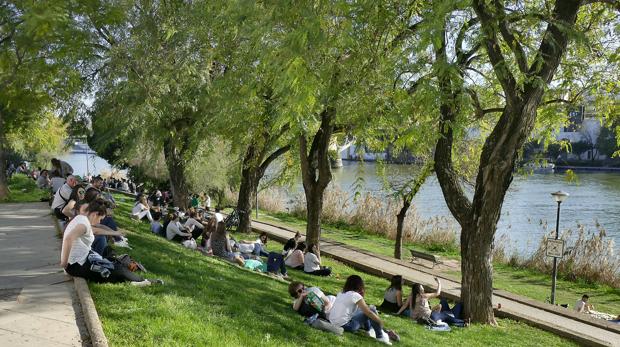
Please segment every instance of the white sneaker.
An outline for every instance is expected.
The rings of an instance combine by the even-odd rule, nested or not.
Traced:
[[[376,338],[376,333],[375,335],[374,329],[371,328],[371,329],[367,331],[367,335],[372,338]]]
[[[388,334],[384,331],[383,330],[383,334],[381,338],[377,338],[377,340],[383,343],[388,345],[392,345],[392,343],[390,342]]]

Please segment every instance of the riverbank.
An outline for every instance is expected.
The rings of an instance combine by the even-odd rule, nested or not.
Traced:
[[[494,267],[494,288],[501,289],[517,294],[523,295],[538,301],[545,302],[550,295],[551,279],[550,275],[526,268],[495,262]],[[588,283],[582,280],[572,281],[560,278],[557,285],[556,296],[558,303],[567,304],[571,307],[578,298],[587,293],[598,310],[614,313],[620,311],[620,289],[608,285],[596,283]],[[364,250],[387,256],[394,256],[394,241],[382,236],[367,232],[360,228],[347,226],[341,223],[337,225],[324,223],[322,236],[340,242],[346,243]],[[443,251],[421,244],[406,242],[404,246],[406,259],[410,259],[408,249],[415,249],[439,255],[450,260],[450,266],[442,266],[436,267],[446,274],[460,280],[459,253],[450,247],[450,251]],[[305,232],[305,220],[285,213],[260,211],[258,221],[275,224],[298,231]]]
[[[315,330],[302,323],[301,318],[291,308],[291,299],[287,292],[287,283],[239,268],[219,259],[205,256],[152,234],[147,223],[140,223],[128,218],[132,202],[132,198],[117,196],[119,207],[115,212],[119,226],[130,231],[128,237],[133,249],[128,253],[143,264],[152,276],[164,279],[165,286],[138,288],[123,284],[90,284],[91,290],[107,336],[112,345],[179,345],[274,346],[320,345],[349,346],[377,346],[377,342],[361,334],[345,334],[341,337]],[[538,329],[507,319],[498,319],[499,327],[473,325],[465,329],[454,329],[448,333],[433,332],[404,318],[381,314],[386,326],[400,333],[401,341],[394,345],[409,346],[450,345],[456,344],[471,346],[509,346],[520,340],[522,346],[570,346],[574,343]],[[388,284],[384,279],[364,274],[327,257],[323,259],[324,265],[333,267],[332,277],[318,277],[291,270],[289,274],[293,279],[322,288],[327,293],[336,293],[340,291],[347,276],[360,273],[366,284],[365,298],[368,303],[378,305]],[[282,244],[270,241],[267,248],[274,251],[281,251]]]

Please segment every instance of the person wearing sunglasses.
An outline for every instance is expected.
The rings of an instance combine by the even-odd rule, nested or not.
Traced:
[[[295,281],[290,284],[288,288],[289,294],[294,298],[293,305],[293,309],[301,315],[305,317],[310,317],[317,313],[320,318],[327,319],[326,317],[332,307],[336,297],[332,295],[325,295],[321,289],[317,287],[306,287],[304,283]]]
[[[73,186],[73,188],[69,197],[69,201],[66,203],[61,212],[69,219],[72,219],[76,214],[74,209],[75,205],[78,201],[84,200],[85,196],[85,191],[84,187],[80,185]]]

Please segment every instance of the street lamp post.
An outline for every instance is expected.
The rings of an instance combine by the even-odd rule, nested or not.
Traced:
[[[569,195],[568,193],[562,191],[558,191],[551,194],[557,203],[557,210],[556,225],[555,240],[559,240],[559,229],[560,207],[561,203],[567,199]],[[555,306],[555,298],[557,275],[557,264],[558,258],[553,256],[553,266],[552,283],[551,300],[551,304]]]

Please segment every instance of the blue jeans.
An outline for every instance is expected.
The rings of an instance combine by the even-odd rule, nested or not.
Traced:
[[[342,326],[343,330],[349,332],[355,332],[362,328],[367,331],[371,328],[375,331],[375,335],[379,340],[383,335],[382,329],[380,325],[368,317],[362,312],[358,311],[352,318],[349,322]],[[377,315],[377,309],[373,306],[369,309]]]
[[[441,321],[451,325],[460,326],[464,326],[464,320],[457,318],[461,316],[462,308],[462,303],[457,303],[451,310],[448,304],[445,299],[441,299],[441,312],[432,312],[430,318],[435,321],[441,320]]]
[[[261,244],[255,243],[255,246],[253,251],[252,254],[259,256],[267,257],[269,256],[269,252],[266,251]]]
[[[104,249],[106,248],[107,244],[107,240],[106,236],[102,235],[95,235],[94,240],[91,246],[91,249],[97,253],[101,255],[104,254]]]

